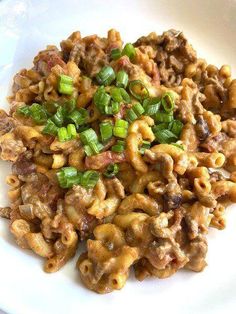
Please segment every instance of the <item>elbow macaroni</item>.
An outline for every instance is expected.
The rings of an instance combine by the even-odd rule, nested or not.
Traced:
[[[106,293],[120,289],[125,285],[132,267],[138,280],[143,280],[147,277],[167,278],[183,268],[197,272],[203,270],[206,265],[207,243],[207,234],[210,227],[224,229],[226,225],[225,213],[228,204],[236,202],[236,80],[232,78],[230,67],[224,64],[220,69],[199,58],[182,33],[171,30],[159,36],[153,33],[139,39],[134,44],[135,57],[131,58],[123,54],[116,60],[111,59],[111,53],[114,48],[122,49],[122,41],[118,31],[111,29],[106,39],[93,35],[82,38],[78,31],[61,43],[61,51],[54,46],[49,46],[35,57],[33,69],[20,71],[14,78],[9,115],[0,109],[0,158],[13,163],[12,173],[7,176],[9,206],[0,208],[0,216],[10,220],[10,230],[19,246],[32,251],[44,259],[44,271],[48,273],[56,272],[74,256],[81,241],[86,240],[86,251],[80,255],[76,265],[83,283],[90,289],[99,293]],[[111,66],[116,74],[123,70],[128,74],[128,99],[115,104],[115,96],[125,97],[116,85],[115,79],[109,86],[98,86],[96,77],[104,65]],[[58,91],[58,83],[61,75],[69,76],[71,96]],[[136,95],[136,89],[129,93],[132,79],[141,82],[139,91],[145,94]],[[28,108],[33,102],[41,106],[35,117]],[[58,129],[61,125],[67,129],[68,123],[76,126],[64,131],[65,139],[59,136]],[[91,127],[95,131],[84,137],[80,133]],[[77,176],[72,175],[76,169],[70,169],[64,178],[65,167],[77,168]],[[102,129],[101,122],[109,122],[112,128]],[[96,99],[98,88],[108,94],[101,93],[102,99]],[[166,102],[163,97],[165,93],[173,96],[173,104],[166,94]],[[97,105],[101,101],[109,102],[108,106]],[[97,182],[93,177],[94,173],[89,170],[96,170]],[[114,132],[115,124],[121,132]],[[48,129],[49,119],[51,123],[52,129]],[[168,104],[172,107],[169,115]],[[149,100],[155,96],[153,104]],[[230,173],[222,172],[222,168]]]

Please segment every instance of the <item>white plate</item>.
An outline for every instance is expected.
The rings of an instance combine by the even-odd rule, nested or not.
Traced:
[[[0,220],[0,308],[9,313],[24,314],[83,313],[109,313],[118,313],[125,312],[141,313],[149,311],[163,313],[192,313],[235,313],[236,271],[235,263],[236,257],[236,211],[232,207],[228,212],[228,227],[223,231],[210,231],[209,239],[208,267],[200,274],[183,271],[168,279],[162,280],[149,279],[141,283],[130,277],[124,290],[107,295],[98,295],[85,289],[81,284],[75,265],[76,258],[57,273],[49,275],[42,272],[42,260],[29,252],[23,251],[16,246],[7,228],[7,221]],[[17,70],[31,65],[33,57],[48,44],[57,44],[75,30],[81,30],[83,35],[95,33],[105,35],[107,30],[112,27],[119,29],[124,40],[131,41],[152,31],[161,32],[170,28],[183,30],[200,55],[215,65],[230,64],[235,70],[236,42],[236,1],[204,0],[192,1],[170,0],[166,1],[150,0],[130,1],[92,0],[23,1],[18,0],[12,1],[2,0],[0,4],[0,97],[1,107],[8,108],[5,99],[12,76]],[[0,162],[0,206],[7,205],[6,187],[3,179],[10,168],[6,163]]]

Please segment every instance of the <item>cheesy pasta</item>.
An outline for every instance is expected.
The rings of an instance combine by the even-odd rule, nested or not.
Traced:
[[[83,283],[90,289],[99,293],[106,293],[123,288],[133,266],[136,279],[143,280],[148,277],[167,278],[183,268],[198,272],[206,267],[207,235],[209,228],[224,229],[226,224],[225,213],[229,204],[236,201],[236,80],[232,79],[230,67],[224,64],[220,69],[197,57],[196,52],[181,32],[170,30],[160,35],[154,33],[141,37],[134,43],[123,44],[119,33],[112,28],[105,39],[95,35],[82,37],[80,32],[75,32],[60,44],[60,50],[55,46],[48,46],[33,59],[33,68],[20,70],[13,78],[12,94],[9,98],[10,113],[0,110],[0,158],[12,162],[12,173],[7,176],[6,182],[9,186],[9,206],[0,209],[0,216],[9,219],[9,228],[17,243],[22,249],[29,249],[44,259],[44,271],[50,273],[57,271],[75,255],[81,242],[86,241],[87,250],[80,255],[76,265]],[[226,176],[222,170],[227,170],[231,174]]]

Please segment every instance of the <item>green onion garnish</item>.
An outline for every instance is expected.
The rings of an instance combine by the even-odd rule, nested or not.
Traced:
[[[74,124],[68,124],[67,127],[68,138],[71,139],[72,139],[76,138],[77,132],[76,133],[76,128]]]
[[[118,164],[109,164],[104,173],[104,177],[105,176],[108,178],[112,178],[119,172],[119,168]]]
[[[134,46],[130,43],[127,43],[124,47],[122,51],[122,55],[126,55],[127,56],[131,59],[133,59],[135,57],[136,53]]]
[[[179,120],[173,120],[173,121],[169,123],[168,129],[177,136],[179,137],[179,136],[181,132],[183,127],[183,123]]]
[[[92,188],[97,184],[99,177],[99,173],[96,171],[90,170],[85,172],[84,172],[81,178],[81,184],[80,182],[81,186],[82,186],[86,188]]]
[[[99,178],[99,173],[95,171],[85,171],[84,173],[77,171],[77,169],[73,167],[64,167],[60,169],[60,170],[57,174],[58,181],[60,186],[63,188],[70,188],[74,185],[80,185],[86,188],[93,188],[96,184]]]
[[[43,130],[42,131],[43,134],[47,134],[56,136],[58,131],[58,127],[56,126],[52,120],[48,119],[46,124]]]
[[[93,141],[89,143],[89,147],[90,147],[93,153],[94,154],[98,154],[100,151],[99,143],[97,141]]]
[[[171,143],[176,141],[177,140],[177,136],[169,130],[167,129],[163,130],[160,130],[155,133],[155,136],[158,141],[158,142],[163,143]]]
[[[61,127],[63,125],[66,113],[65,112],[65,111],[61,105],[57,110],[57,111],[51,118],[54,123],[59,127]]]
[[[169,124],[167,123],[161,123],[157,125],[154,125],[152,128],[152,129],[154,133],[155,133],[160,130],[168,129]]]
[[[151,145],[151,143],[147,141],[143,140],[142,145],[139,150],[140,153],[143,154],[144,154],[146,149],[150,149]]]
[[[128,78],[129,80],[128,74],[123,70],[119,70],[121,71],[118,71],[116,78],[116,85],[117,87],[126,88],[128,84]]]
[[[116,60],[120,58],[122,54],[121,55],[121,50],[118,48],[116,48],[112,50],[111,53],[111,58],[114,60]]]
[[[125,149],[125,142],[121,140],[118,140],[115,145],[112,146],[111,150],[114,152],[120,153],[124,151]]]
[[[98,82],[100,85],[104,85],[106,86],[110,85],[115,78],[115,73],[112,67],[108,66],[104,66],[96,76],[96,78]]]
[[[129,103],[130,101],[130,97],[129,95],[124,88],[121,88],[115,87],[111,89],[111,96],[114,101],[119,102]]]
[[[155,121],[160,122],[170,122],[174,119],[173,117],[173,113],[157,112],[155,115]]]
[[[103,86],[102,86],[98,88],[95,94],[93,99],[95,104],[99,111],[103,114],[105,113],[105,106],[106,108],[109,104],[111,99],[111,96],[105,92],[105,90]]]
[[[145,86],[140,80],[134,80],[129,83],[129,90],[132,95],[137,99],[139,100],[143,100],[147,98],[149,95],[148,89]]]
[[[17,109],[17,111],[18,113],[23,115],[26,116],[30,116],[30,106],[24,105],[26,106],[23,106]]]
[[[47,101],[49,102],[44,102],[42,105],[43,107],[49,115],[51,115],[55,114],[58,108],[59,108],[59,104],[55,102]]]
[[[57,176],[59,183],[59,184],[62,188],[66,188],[70,187],[68,183],[68,179],[71,178],[76,177],[77,175],[77,169],[73,167],[64,167],[60,169],[61,170],[57,172]],[[71,187],[73,185],[72,183]]]
[[[100,130],[101,138],[102,142],[104,142],[108,140],[112,137],[113,131],[113,127],[111,123],[111,122],[106,121],[108,122],[102,122],[100,125]]]
[[[126,117],[127,119],[130,123],[138,118],[138,117],[132,108],[131,108],[127,110],[126,113]]]
[[[114,87],[113,89],[112,87],[110,94],[111,92],[111,96],[114,101],[118,102],[122,102],[123,100],[123,98],[120,91],[120,88],[116,87]]]
[[[139,117],[144,113],[144,109],[140,103],[136,103],[136,104],[131,107],[133,108],[128,109],[126,112],[126,117],[129,122],[131,122],[135,120]]]
[[[41,105],[37,103],[33,103],[30,107],[30,115],[37,124],[42,124],[46,122],[47,120],[47,114],[45,110]]]
[[[166,93],[162,96],[161,103],[164,110],[169,113],[170,112],[172,112],[174,108],[174,102],[173,95],[170,93],[168,92]]]
[[[111,105],[112,107],[112,113],[113,115],[118,113],[120,110],[120,104],[117,102],[112,101]]]
[[[127,136],[128,128],[128,122],[122,119],[118,119],[117,121],[116,119],[115,125],[113,129],[113,132],[114,136],[121,138],[125,138]]]
[[[60,169],[62,170],[60,171],[63,171],[63,174],[67,177],[72,177],[76,175],[77,175],[77,169],[73,167],[64,167]]]
[[[161,103],[160,99],[156,97],[154,98],[148,98],[143,101],[143,107],[145,110],[145,114],[149,116],[151,116],[157,113],[160,107]]]
[[[58,129],[58,133],[57,133],[59,141],[62,142],[68,141],[70,138],[67,131],[66,127],[62,127]]]
[[[58,91],[62,94],[71,95],[73,92],[73,80],[70,76],[64,75],[60,75],[58,83]]]
[[[72,111],[72,112],[66,117],[70,120],[75,124],[77,129],[78,129],[80,125],[83,125],[86,121],[88,114],[86,109],[82,108],[80,108],[80,109]]]
[[[140,103],[136,103],[136,104],[132,106],[132,108],[135,113],[139,118],[145,111],[143,107]]]
[[[88,129],[80,133],[80,138],[81,142],[85,145],[90,145],[91,142],[97,142],[98,140],[98,138],[96,132],[91,128]]]
[[[104,109],[104,113],[107,115],[112,115],[113,114],[112,107],[113,106],[106,106]]]
[[[92,156],[94,153],[92,149],[91,149],[89,145],[85,145],[84,148],[85,154],[88,156]]]
[[[114,136],[121,138],[126,138],[127,134],[127,129],[119,127],[114,127],[113,132]]]
[[[127,121],[122,119],[117,119],[115,123],[115,127],[119,127],[128,128],[129,125]]]
[[[63,107],[64,107],[66,112],[69,113],[71,113],[74,109],[75,111],[76,105],[76,99],[74,98],[71,99],[64,102]]]

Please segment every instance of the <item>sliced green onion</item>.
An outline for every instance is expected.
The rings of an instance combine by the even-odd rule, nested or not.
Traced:
[[[67,118],[73,122],[76,126],[77,129],[79,126],[84,124],[87,116],[88,114],[86,110],[82,108],[80,109],[82,109],[86,112],[80,112],[79,110],[75,110],[68,115]]]
[[[177,136],[179,136],[181,132],[183,127],[183,123],[179,120],[172,120],[174,121],[170,122],[168,129]]]
[[[119,70],[121,71],[118,71],[116,78],[116,86],[118,87],[125,88],[127,87],[129,78],[127,73],[123,70]]]
[[[96,132],[91,128],[88,129],[80,133],[80,138],[81,142],[85,145],[90,145],[91,142],[97,142],[98,140],[98,138]]]
[[[166,92],[168,93],[165,93],[162,97],[161,101],[163,109],[167,112],[172,112],[174,108],[174,101],[172,93]]]
[[[127,136],[128,128],[128,123],[127,121],[122,119],[118,119],[117,121],[116,119],[115,125],[113,129],[113,132],[114,136],[122,138],[125,138]]]
[[[118,113],[120,110],[120,104],[117,102],[112,101],[112,105],[111,103],[112,109],[112,113],[113,115]]]
[[[61,127],[63,125],[65,116],[65,111],[61,105],[57,110],[57,111],[51,118],[54,123],[59,127]]]
[[[43,130],[42,131],[43,134],[47,134],[56,136],[58,131],[58,127],[56,126],[52,120],[48,119],[46,124]]]
[[[160,99],[156,97],[154,98],[148,98],[143,101],[143,107],[145,110],[145,114],[151,116],[157,113],[160,107],[161,103]]]
[[[115,123],[115,127],[128,128],[128,124],[129,125],[127,121],[122,119],[117,119]]]
[[[70,188],[74,185],[78,185],[78,184],[86,188],[93,188],[96,184],[99,178],[99,173],[95,171],[87,171],[83,173],[77,171],[77,169],[73,167],[64,167],[57,173],[57,177],[60,185],[63,188]]]
[[[106,86],[110,85],[115,78],[115,73],[112,67],[108,66],[104,66],[96,76],[96,78],[98,82],[100,85],[104,85]]]
[[[119,168],[118,164],[109,164],[105,172],[104,171],[104,176],[106,176],[108,178],[112,178],[119,172]]]
[[[81,126],[77,129],[78,134],[79,133],[80,133],[84,131],[89,129],[90,128],[89,125],[83,125]]]
[[[59,108],[59,104],[55,102],[49,101],[48,102],[44,102],[42,105],[43,107],[49,115],[51,115],[55,114],[58,108]]]
[[[170,124],[166,123],[161,123],[157,125],[154,125],[152,128],[152,129],[154,133],[155,133],[160,130],[168,129],[168,125]]]
[[[140,153],[143,154],[144,154],[146,149],[150,149],[151,145],[151,143],[147,141],[143,140],[142,145],[139,150]]]
[[[84,119],[86,120],[88,117],[88,111],[84,108],[80,108],[76,110],[79,111],[79,112]]]
[[[111,96],[113,100],[120,103],[120,102],[129,103],[130,101],[130,97],[129,95],[124,88],[121,88],[115,87],[111,89]]]
[[[25,105],[27,106],[23,106],[17,109],[17,111],[18,113],[23,115],[26,116],[30,116],[30,112],[31,114],[30,110],[30,106]]]
[[[76,175],[77,175],[77,169],[74,167],[64,167],[62,168],[61,169],[61,170],[66,177],[72,177]]]
[[[73,78],[69,77],[71,76],[64,75],[60,75],[58,83],[58,91],[62,94],[71,95],[73,92]]]
[[[57,173],[57,177],[59,182],[59,185],[63,188],[70,188],[74,185],[80,184],[82,174],[78,172],[76,168],[72,167],[63,167],[65,168],[61,168],[61,170]]]
[[[70,138],[68,134],[67,129],[64,127],[62,127],[58,129],[58,133],[57,133],[59,141],[62,142],[68,141]]]
[[[60,83],[58,90],[61,94],[72,95],[73,91],[73,86],[66,84],[64,84]]]
[[[85,145],[84,148],[85,154],[88,156],[92,156],[94,153],[92,149],[91,149],[89,145]]]
[[[61,168],[61,169],[58,173],[57,171],[57,176],[60,186],[64,188],[68,188],[68,179],[76,177],[78,172],[77,173],[77,169],[73,167],[63,167],[65,168]]]
[[[111,58],[114,60],[116,60],[120,58],[122,54],[121,55],[121,50],[118,48],[114,48],[116,49],[112,49],[111,54]]]
[[[99,150],[99,153],[102,149],[103,151],[104,145],[102,143],[98,142],[97,145],[97,146]]]
[[[63,108],[64,106],[66,112],[69,113],[70,113],[75,110],[76,106],[76,99],[74,98],[71,99],[66,101],[63,105]]]
[[[74,124],[68,124],[67,126],[67,130],[68,136],[71,140],[72,139],[76,138],[77,132],[76,133],[76,128]]]
[[[104,113],[108,115],[112,115],[113,114],[112,107],[113,106],[106,106],[104,109]]]
[[[126,131],[128,130],[122,127],[114,127],[113,132],[114,136],[121,138],[126,138],[127,134],[128,131]]]
[[[115,87],[113,88],[112,88],[110,93],[113,100],[117,102],[122,102],[123,100],[123,98],[121,94],[120,88],[116,87]]]
[[[129,103],[131,101],[130,96],[124,88],[120,88],[120,92],[122,96],[124,104],[125,103]]]
[[[46,122],[47,120],[47,114],[45,110],[41,105],[37,103],[33,103],[30,107],[30,114],[34,121],[38,124],[42,124]]]
[[[73,85],[73,78],[69,76],[65,75],[61,74],[63,75],[60,75],[59,80],[60,83],[64,84]]]
[[[132,106],[132,108],[135,113],[139,118],[145,111],[141,104],[140,103],[136,103],[136,104]]]
[[[134,46],[130,43],[127,43],[124,47],[122,51],[122,55],[126,55],[127,56],[131,59],[133,59],[135,57],[136,53]]]
[[[94,141],[93,141],[89,143],[89,145],[94,154],[98,154],[100,151],[98,144],[98,142]]]
[[[103,86],[99,88],[98,88],[95,94],[93,99],[96,106],[103,115],[105,112],[105,106],[106,108],[109,104],[111,99],[111,96],[105,92],[105,90]]]
[[[158,112],[155,115],[155,121],[160,122],[171,122],[174,118],[173,119],[173,115],[172,113]]]
[[[66,181],[66,188],[72,188],[74,184],[75,185],[79,185],[81,184],[81,180],[82,176],[81,174],[77,174],[76,176],[67,178]]]
[[[126,113],[126,117],[127,119],[130,123],[138,118],[138,117],[132,108],[131,108],[127,110]]]
[[[141,100],[146,99],[149,95],[148,89],[145,86],[140,80],[134,80],[129,83],[129,90],[130,92],[136,99]]]
[[[81,179],[81,184],[80,182],[81,186],[82,186],[86,188],[93,188],[97,183],[99,179],[99,173],[96,171],[90,170],[85,172],[84,172]]]
[[[113,127],[111,123],[112,122],[102,122],[100,125],[100,130],[101,138],[102,142],[109,140],[112,136],[113,132]]]
[[[171,143],[176,141],[177,140],[177,136],[169,130],[167,129],[165,130],[160,130],[155,133],[155,136],[158,141],[158,142],[163,143]]]
[[[121,140],[118,140],[115,145],[112,146],[111,150],[114,152],[120,153],[124,151],[125,149],[125,142]]]

